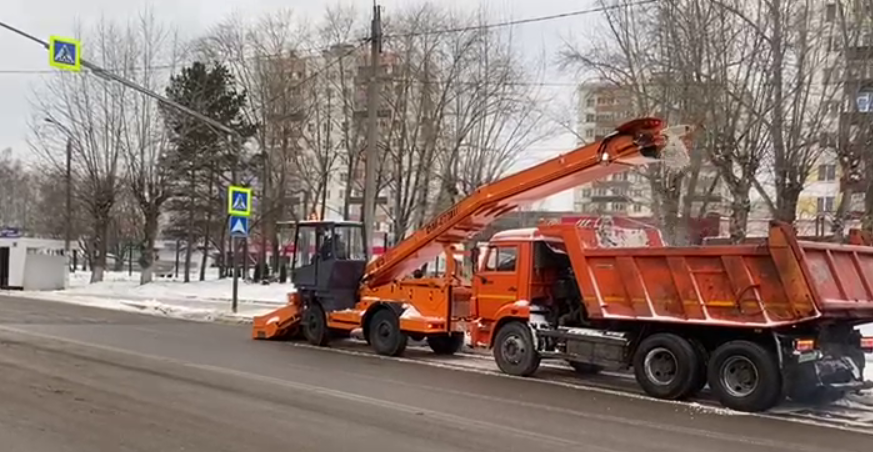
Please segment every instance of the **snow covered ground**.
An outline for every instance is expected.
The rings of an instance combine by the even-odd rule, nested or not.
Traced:
[[[158,279],[147,285],[139,285],[139,274],[135,272],[131,275],[126,272],[107,272],[103,282],[90,284],[90,272],[78,272],[70,275],[70,286],[66,290],[46,292],[17,292],[16,295],[111,309],[146,313],[154,315],[194,320],[211,321],[219,320],[248,321],[254,316],[266,313],[285,303],[288,293],[293,290],[293,285],[276,283],[265,285],[240,280],[238,288],[238,313],[232,313],[232,279],[219,279],[215,270],[206,274],[206,280],[187,283],[173,279]]]

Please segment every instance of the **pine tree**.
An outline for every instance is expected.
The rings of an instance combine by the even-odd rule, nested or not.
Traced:
[[[174,188],[173,198],[168,204],[170,219],[169,236],[183,239],[187,242],[185,257],[185,282],[190,280],[191,255],[193,247],[202,243],[203,257],[199,279],[203,280],[210,244],[222,242],[213,237],[222,233],[225,216],[223,208],[223,194],[244,160],[242,143],[237,143],[223,133],[192,117],[166,107],[163,111],[164,119],[171,133],[173,151],[166,156],[173,170]],[[243,110],[247,101],[246,91],[237,90],[234,78],[226,67],[217,63],[209,66],[198,61],[182,70],[180,74],[172,77],[166,93],[169,98],[234,129],[244,140],[255,134],[256,126],[244,119]]]

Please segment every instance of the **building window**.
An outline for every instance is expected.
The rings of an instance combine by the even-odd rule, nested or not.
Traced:
[[[636,189],[632,191],[632,196],[635,198],[641,198],[643,194],[641,189]]]
[[[594,130],[592,129],[587,129],[586,128],[585,133],[586,138],[590,138],[594,137]]]
[[[608,190],[602,187],[598,187],[593,190],[594,197],[595,196],[607,196],[608,194]]]
[[[642,212],[642,205],[640,204],[634,204],[633,207],[633,211],[634,213],[638,213]]]
[[[821,147],[834,147],[836,144],[836,138],[833,133],[825,132],[821,132],[820,135],[820,143],[819,143]]]
[[[831,164],[818,165],[818,181],[832,181],[836,180],[836,165]]]
[[[836,209],[834,207],[835,201],[835,197],[817,197],[817,213],[823,213],[832,212]]]
[[[833,22],[836,18],[837,9],[837,5],[835,4],[830,4],[826,5],[826,10],[825,12],[826,18],[825,18],[827,22]]]
[[[595,115],[593,114],[586,114],[586,122],[590,123],[591,122],[595,122]]]
[[[591,189],[587,188],[581,190],[582,197],[589,198],[591,195]]]
[[[617,173],[612,175],[612,180],[617,181],[627,181],[628,179],[628,173],[624,172],[622,173]]]
[[[626,211],[626,203],[614,202],[611,205],[611,210],[615,212],[622,212]]]
[[[589,97],[586,101],[586,106],[589,107],[594,107],[596,100],[594,97]]]

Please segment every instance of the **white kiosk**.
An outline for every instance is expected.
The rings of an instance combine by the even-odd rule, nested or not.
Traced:
[[[0,237],[0,290],[61,290],[66,288],[68,280],[68,273],[67,258],[64,254],[64,241],[58,240],[18,237]]]

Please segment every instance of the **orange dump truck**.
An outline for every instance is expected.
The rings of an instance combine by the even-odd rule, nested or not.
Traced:
[[[747,411],[767,410],[786,395],[796,399],[837,395],[871,386],[863,380],[864,350],[873,348],[870,338],[861,338],[853,327],[873,320],[873,246],[859,235],[848,245],[801,242],[785,225],[774,225],[765,244],[679,248],[662,246],[659,235],[648,231],[636,237],[618,237],[629,232],[606,226],[596,229],[569,224],[542,224],[538,228],[497,233],[490,241],[481,259],[475,254],[465,262],[473,272],[463,272],[455,257],[459,247],[501,215],[531,201],[638,166],[656,162],[678,164],[687,160],[684,128],[667,128],[660,120],[647,118],[630,122],[603,139],[483,187],[371,262],[365,260],[360,222],[296,222],[291,276],[296,288],[285,307],[253,320],[254,339],[288,338],[301,332],[311,344],[323,345],[358,328],[377,353],[393,356],[402,354],[409,338],[426,340],[436,354],[456,353],[468,333],[474,346],[491,348],[500,370],[513,375],[532,376],[543,358],[565,360],[582,374],[607,369],[632,368],[641,387],[654,398],[679,399],[692,396],[708,384],[724,406]],[[448,256],[441,274],[426,278],[420,269],[440,255]]]

